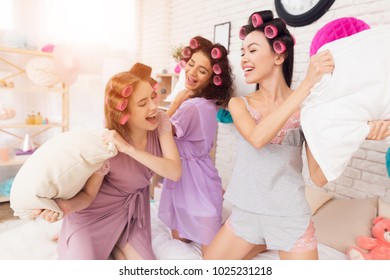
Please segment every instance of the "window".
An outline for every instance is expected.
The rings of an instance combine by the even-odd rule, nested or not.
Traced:
[[[13,27],[13,1],[11,0],[3,0],[1,1],[0,18],[0,29],[3,30],[11,30]]]

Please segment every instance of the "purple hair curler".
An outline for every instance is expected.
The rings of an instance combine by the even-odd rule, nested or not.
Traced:
[[[127,97],[130,96],[131,92],[132,94],[133,88],[130,84],[130,86],[128,86],[122,89],[121,94],[123,97]]]
[[[285,44],[281,41],[279,40],[275,40],[273,44],[273,48],[276,53],[280,54],[284,52],[285,52],[286,48]]]
[[[255,28],[259,26],[263,23],[263,20],[261,16],[257,13],[256,13],[252,15],[251,20],[253,27]]]
[[[191,39],[189,44],[192,49],[195,49],[199,47],[199,44],[196,39],[193,38]]]
[[[126,99],[122,99],[118,104],[116,107],[117,110],[122,111],[126,108],[128,104],[128,100]]]
[[[211,51],[211,56],[213,59],[217,59],[221,58],[222,54],[222,53],[220,49],[216,47],[214,47]]]
[[[189,50],[191,49],[187,47],[182,50],[182,54],[184,58],[190,58],[192,54],[191,50]]]
[[[244,40],[247,34],[245,27],[244,26],[242,27],[241,28],[239,32],[239,38],[242,40]]]
[[[212,68],[214,73],[217,75],[220,75],[218,74],[222,73],[222,71],[219,65],[218,64],[214,64]]]
[[[182,69],[185,68],[185,67],[187,63],[185,60],[180,60],[179,65]]]
[[[216,75],[215,77],[214,75],[213,82],[216,86],[218,86],[222,85],[222,80],[220,76]]]
[[[130,113],[129,115],[128,113],[124,115],[120,118],[119,122],[122,126],[123,125],[127,122],[130,117]]]
[[[265,35],[268,39],[272,39],[276,37],[278,33],[278,30],[274,25],[270,24],[271,25],[267,25],[264,29],[264,33]]]

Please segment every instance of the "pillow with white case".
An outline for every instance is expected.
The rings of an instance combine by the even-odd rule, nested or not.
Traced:
[[[60,213],[58,219],[61,219],[63,213],[53,199],[57,198],[68,199],[72,197],[80,191],[90,176],[95,172],[103,165],[104,161],[116,155],[117,151],[115,147],[110,147],[102,142],[102,134],[105,130],[100,130],[77,130],[65,132],[55,136],[46,142],[33,153],[22,166],[16,175],[11,187],[10,198],[10,206],[14,211],[14,215],[23,218],[30,218],[31,211],[35,209],[49,209]]]

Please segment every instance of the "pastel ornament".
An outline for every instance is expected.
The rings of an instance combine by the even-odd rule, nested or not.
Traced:
[[[57,74],[56,68],[54,62],[52,58],[44,57],[38,57],[30,60],[26,65],[25,69],[27,77],[31,80],[31,82],[38,86],[49,86],[47,87],[53,86],[59,82],[59,77]]]

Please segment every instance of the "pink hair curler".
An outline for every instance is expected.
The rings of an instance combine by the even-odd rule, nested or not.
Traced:
[[[212,68],[214,73],[217,75],[220,75],[218,74],[222,73],[222,71],[219,65],[218,64],[214,64]]]
[[[220,49],[216,47],[214,47],[211,51],[211,56],[213,59],[217,59],[221,58],[222,54],[222,53]]]
[[[127,122],[130,117],[130,113],[129,115],[128,113],[124,115],[120,118],[119,122],[122,126],[123,125]]]
[[[185,60],[180,60],[179,65],[182,69],[185,68],[185,67],[187,63]]]
[[[263,20],[261,16],[257,13],[256,13],[252,15],[251,20],[253,27],[255,27],[255,28],[259,26],[263,23]]]
[[[152,87],[155,91],[159,88],[159,82],[158,84],[157,82],[153,84]]]
[[[270,24],[271,25],[267,25],[264,29],[264,33],[265,35],[268,39],[272,39],[276,37],[278,33],[278,30],[274,25]]]
[[[220,76],[216,75],[215,77],[214,75],[213,82],[216,86],[218,86],[222,85],[222,80]]]
[[[189,44],[192,49],[195,49],[199,47],[199,44],[196,39],[193,38],[191,39]]]
[[[118,104],[116,107],[117,110],[122,111],[126,108],[128,104],[128,100],[126,99],[122,99]]]
[[[112,81],[110,81],[109,88],[109,90],[112,90],[113,88]]]
[[[105,104],[108,105],[109,105],[109,98],[108,94],[105,98]]]
[[[182,52],[182,56],[185,58],[190,58],[192,54],[191,50],[189,50],[191,49],[187,47],[183,49]]]
[[[278,40],[273,43],[273,48],[276,53],[280,54],[284,52],[285,52],[286,48],[285,44],[282,41]]]
[[[244,40],[247,35],[247,33],[245,28],[244,26],[242,27],[241,28],[239,32],[239,38],[242,40]]]
[[[130,86],[128,86],[122,89],[121,94],[123,97],[127,97],[130,96],[131,92],[132,94],[133,88],[130,84]]]

